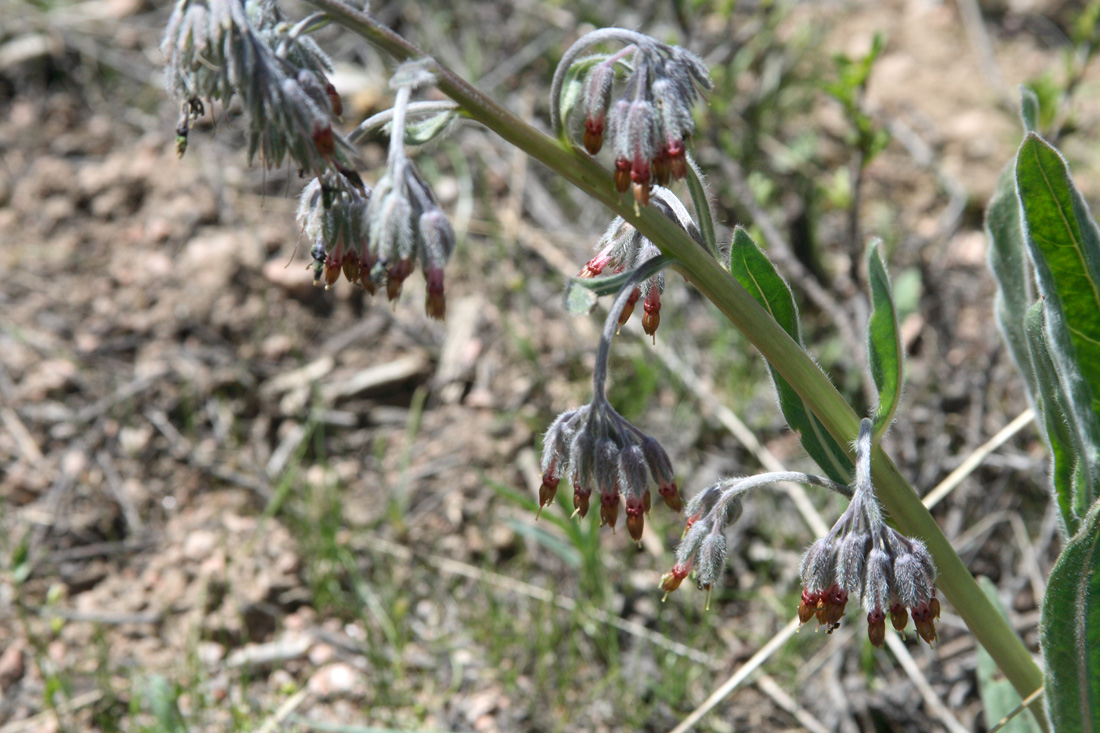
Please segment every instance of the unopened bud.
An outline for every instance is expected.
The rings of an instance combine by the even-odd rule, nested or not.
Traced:
[[[876,647],[883,647],[885,639],[885,623],[886,613],[880,608],[875,608],[867,614],[868,630],[868,637],[872,645]]]
[[[935,616],[929,602],[925,602],[919,604],[911,609],[914,625],[919,636],[929,644],[933,644],[936,640]],[[938,609],[938,600],[936,604]]]
[[[690,565],[683,565],[678,563],[673,567],[672,571],[667,573],[662,576],[659,587],[666,593],[672,592],[679,588],[683,580],[687,577],[690,572]]]
[[[654,159],[652,165],[652,172],[654,180],[661,186],[667,186],[670,181],[672,175],[671,160],[667,150],[662,150]]]
[[[334,86],[331,82],[325,82],[325,91],[331,106],[334,117],[341,117],[343,112],[343,107],[341,98]]]
[[[625,325],[631,316],[637,302],[640,298],[641,294],[640,288],[636,287],[632,292],[627,301],[619,317],[618,322],[619,326]]]
[[[341,263],[333,254],[329,254],[325,262],[324,269],[324,275],[326,287],[334,284],[338,279],[341,273]]]
[[[335,137],[331,125],[323,125],[315,124],[313,129],[312,138],[314,144],[319,154],[324,158],[331,158],[335,152]]]
[[[583,518],[587,515],[589,508],[591,492],[591,488],[579,487],[574,487],[574,501],[575,511],[579,516]]]
[[[442,269],[432,268],[427,273],[427,286],[425,306],[426,314],[431,318],[438,320],[444,320],[446,312],[446,303],[444,294],[443,273]]]
[[[899,632],[904,630],[908,622],[908,612],[906,608],[902,603],[896,601],[890,605],[889,611],[892,625],[895,630]]]
[[[644,501],[640,495],[627,496],[625,504],[626,523],[628,531],[632,539],[636,541],[640,541],[644,527]]]
[[[412,263],[407,259],[402,259],[387,269],[387,282],[386,284],[388,300],[393,301],[399,297],[402,290],[404,280],[411,274],[412,268]]]
[[[820,624],[827,626],[830,633],[836,628],[843,617],[848,597],[848,592],[835,583],[820,595],[820,600],[817,611],[817,617]]]
[[[611,491],[605,490],[601,492],[601,506],[600,510],[601,518],[601,525],[609,525],[613,531],[616,526],[619,509],[620,497],[618,491]]]
[[[655,338],[655,334],[660,324],[660,309],[661,307],[659,291],[655,288],[651,288],[643,304],[644,314],[642,322],[643,328],[646,334]]]
[[[342,265],[343,274],[348,282],[354,284],[359,280],[360,268],[358,257],[351,255],[344,257]]]
[[[630,188],[631,182],[631,166],[630,161],[624,158],[620,158],[615,161],[614,181],[616,188],[619,193],[624,193]]]
[[[805,588],[801,592],[801,598],[798,609],[798,617],[801,625],[806,623],[815,616],[818,604],[820,600],[820,593],[816,592],[812,592]]]
[[[596,155],[602,147],[603,141],[604,121],[602,117],[596,118],[589,116],[585,121],[585,129],[583,140],[586,150],[592,155]]]

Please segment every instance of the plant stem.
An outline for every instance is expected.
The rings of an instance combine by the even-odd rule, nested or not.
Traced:
[[[651,206],[636,212],[633,199],[616,193],[610,173],[579,148],[569,149],[500,106],[445,66],[433,60],[429,68],[438,77],[438,89],[456,101],[474,119],[566,179],[634,225],[676,263],[676,268],[738,328],[798,393],[840,445],[849,445],[858,433],[859,417],[813,360],[735,280],[679,226]],[[1021,696],[1026,698],[1043,685],[1042,673],[1025,645],[988,600],[918,496],[880,445],[873,450],[871,470],[879,498],[903,534],[923,539],[939,570],[938,584],[979,642],[984,646]],[[307,0],[330,14],[332,18],[400,61],[427,57],[422,51],[369,16],[336,0]],[[1045,730],[1048,724],[1040,700],[1030,706]]]

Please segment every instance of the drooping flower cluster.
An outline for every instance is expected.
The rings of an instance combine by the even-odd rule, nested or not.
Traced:
[[[559,65],[551,95],[555,110],[555,130],[565,126],[575,140],[579,136],[589,153],[594,155],[602,149],[605,132],[610,138],[615,158],[615,185],[621,193],[633,187],[634,198],[643,206],[648,203],[652,184],[667,185],[669,181],[682,179],[687,172],[686,146],[695,129],[692,107],[702,91],[712,87],[707,66],[696,54],[677,46],[670,46],[639,33],[617,28],[594,31],[579,39],[567,52]],[[566,76],[574,65],[586,72],[575,100],[567,100],[574,106],[558,110]],[[583,51],[606,41],[628,44],[615,54],[578,58]],[[620,65],[628,70],[622,96],[612,103],[612,91],[617,69]]]
[[[739,518],[742,512],[741,495],[743,491],[737,478],[713,484],[697,494],[688,502],[686,510],[687,518],[683,537],[677,549],[676,562],[671,571],[661,577],[660,587],[666,594],[676,590],[688,576],[694,574],[697,587],[708,592],[708,608],[709,604],[709,593],[724,567],[727,550],[724,529]]]
[[[876,647],[884,644],[886,614],[897,631],[904,630],[911,612],[918,635],[930,644],[936,640],[935,620],[940,616],[940,605],[934,590],[936,571],[931,556],[921,541],[905,537],[885,524],[870,480],[871,420],[863,420],[857,442],[856,479],[851,490],[822,477],[798,473],[771,473],[745,478],[724,480],[705,489],[688,502],[685,534],[677,550],[675,566],[661,578],[660,587],[667,593],[675,590],[692,573],[699,587],[709,591],[724,566],[726,548],[722,529],[741,515],[741,496],[767,483],[790,481],[820,485],[851,497],[851,503],[825,538],[817,540],[805,554],[801,566],[803,589],[797,615],[803,624],[815,618],[831,632],[839,625],[850,596],[860,597],[867,613],[869,639]]]
[[[850,596],[858,596],[867,612],[868,636],[873,645],[882,647],[885,637],[885,620],[888,612],[894,629],[904,630],[911,612],[918,635],[931,645],[936,639],[935,620],[940,616],[940,605],[935,593],[936,568],[922,541],[905,537],[884,522],[870,479],[871,422],[864,420],[857,443],[856,479],[851,503],[827,535],[814,543],[802,558],[801,575],[804,586],[798,611],[800,622],[805,623],[814,617],[831,631],[838,626]]]
[[[577,277],[590,278],[599,276],[608,270],[616,274],[633,270],[660,254],[660,250],[622,217],[616,217],[597,243],[598,254],[588,261]],[[665,285],[664,273],[659,272],[633,288],[617,322],[622,326],[629,320],[638,301],[643,299],[643,312],[642,325],[646,334],[654,338],[660,323],[661,298]],[[682,227],[697,241],[702,240],[698,228],[681,202],[666,189],[655,189],[654,203],[663,213]]]
[[[397,90],[386,171],[372,191],[359,180],[343,174],[327,174],[311,182],[305,189],[300,200],[298,218],[313,243],[315,280],[333,284],[342,272],[350,282],[358,282],[372,295],[383,285],[389,300],[394,301],[400,295],[404,281],[419,263],[427,281],[426,312],[432,318],[443,319],[446,311],[443,269],[455,247],[455,232],[433,193],[404,151],[405,113],[412,89],[432,80],[420,64],[412,63],[400,67],[390,82]]]
[[[600,491],[600,523],[615,528],[621,502],[625,504],[626,526],[633,540],[640,540],[644,526],[644,517],[650,510],[650,485],[654,483],[667,506],[678,513],[682,506],[669,457],[659,443],[620,416],[604,399],[598,398],[591,404],[563,413],[552,423],[545,436],[541,465],[542,481],[539,492],[540,509],[553,502],[561,478],[567,475],[573,484],[575,513],[583,517],[587,515],[593,490]]]
[[[190,124],[205,112],[205,103],[216,101],[226,104],[237,94],[247,115],[250,163],[259,152],[266,166],[278,167],[288,155],[301,169],[317,174],[333,167],[349,168],[350,145],[332,127],[333,120],[342,113],[342,102],[326,75],[331,72],[331,61],[305,33],[316,17],[312,16],[293,26],[286,22],[271,0],[177,0],[160,46],[166,62],[166,83],[170,92],[182,101],[182,113],[177,128],[177,151],[181,155],[185,152]]]

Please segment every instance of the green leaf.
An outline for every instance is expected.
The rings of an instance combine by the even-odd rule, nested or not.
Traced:
[[[1045,691],[1048,713],[1053,731],[1094,731],[1100,723],[1100,502],[1091,508],[1081,530],[1066,546],[1052,570],[1042,608],[1040,622],[1040,637],[1045,673]]]
[[[1040,292],[1045,299],[1045,330],[1048,349],[1058,371],[1066,399],[1067,417],[1081,438],[1082,451],[1077,458],[1087,464],[1089,476],[1100,474],[1100,425],[1097,418],[1100,413],[1100,231],[1092,219],[1085,201],[1072,182],[1066,163],[1058,151],[1033,133],[1028,133],[1017,157],[1016,174],[1017,190],[1022,209],[1025,237],[1035,269]],[[1090,496],[1082,508],[1092,503]]]
[[[989,263],[998,287],[995,303],[995,313],[1002,335],[1031,395],[1035,396],[1037,389],[1036,379],[1032,370],[1027,337],[1024,328],[1028,309],[1034,300],[1032,289],[1032,276],[1027,257],[1027,248],[1022,229],[1020,205],[1016,194],[1014,169],[1010,165],[1002,172],[986,212],[985,228],[990,240]]]
[[[1021,120],[1023,124],[1025,134],[1038,131],[1039,127],[1040,113],[1040,105],[1038,96],[1033,89],[1021,84],[1019,88],[1021,99]]]
[[[1030,710],[1021,707],[1022,699],[1010,682],[1000,673],[997,664],[985,649],[979,645],[977,671],[980,695],[985,716],[986,727],[992,727],[1003,719],[1019,710],[1000,730],[1006,733],[1039,733],[1041,729]],[[1002,617],[1008,618],[1006,611],[1000,599],[996,586],[986,577],[982,576],[977,579],[981,588]]]
[[[567,70],[562,86],[560,96],[560,111],[562,130],[568,130],[571,115],[584,90],[585,77],[591,68],[607,59],[607,55],[595,55],[578,60]]]
[[[900,399],[902,385],[903,357],[897,315],[893,299],[891,283],[881,256],[881,242],[875,240],[868,251],[868,271],[872,307],[868,327],[868,352],[872,377],[876,387],[879,401],[874,417],[874,433],[876,441],[884,433],[891,423]]]
[[[773,317],[790,336],[801,345],[802,341],[799,314],[791,290],[770,261],[742,227],[736,227],[730,253],[730,272],[737,280]],[[835,481],[846,483],[852,479],[853,464],[846,451],[828,432],[789,383],[785,380],[769,365],[782,412],[792,430],[798,434],[805,450],[826,474]]]
[[[589,314],[597,303],[598,296],[616,294],[637,272],[637,281],[640,282],[654,275],[672,263],[672,259],[661,254],[648,260],[635,269],[609,276],[590,278],[573,277],[567,284],[564,298],[567,311],[576,315]]]
[[[161,675],[153,675],[145,681],[143,693],[150,710],[157,722],[159,730],[169,733],[183,732],[187,730],[187,726],[178,706],[179,689]]]
[[[1087,470],[1088,464],[1077,459],[1083,449],[1079,437],[1071,428],[1065,417],[1068,413],[1066,398],[1053,362],[1047,349],[1044,324],[1043,302],[1033,304],[1026,314],[1025,331],[1030,360],[1028,370],[1035,382],[1032,393],[1039,424],[1052,456],[1051,487],[1062,518],[1066,536],[1073,536],[1078,529],[1079,519],[1085,512],[1076,510],[1074,498],[1079,492],[1087,496],[1089,492],[1087,484],[1090,479]]]
[[[452,128],[459,115],[456,110],[449,110],[413,122],[409,122],[406,126],[404,140],[406,145],[417,146],[423,145],[442,135],[447,134]]]

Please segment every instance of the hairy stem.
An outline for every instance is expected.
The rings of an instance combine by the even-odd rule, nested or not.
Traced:
[[[843,445],[849,445],[858,433],[859,417],[820,368],[731,275],[675,223],[651,206],[636,212],[633,200],[617,194],[610,173],[580,149],[568,148],[517,117],[443,65],[433,61],[430,70],[438,76],[437,88],[460,104],[469,115],[630,222],[666,254],[676,260],[676,268],[740,330],[794,388],[826,428]],[[987,598],[920,499],[880,445],[872,450],[871,472],[879,498],[903,533],[922,539],[937,564],[940,588],[1022,697],[1026,698],[1043,685],[1042,673],[1024,644]],[[400,61],[426,57],[422,51],[367,15],[336,0],[308,0],[312,5],[324,9],[338,22]],[[1029,706],[1046,728],[1045,715],[1041,701]]]

